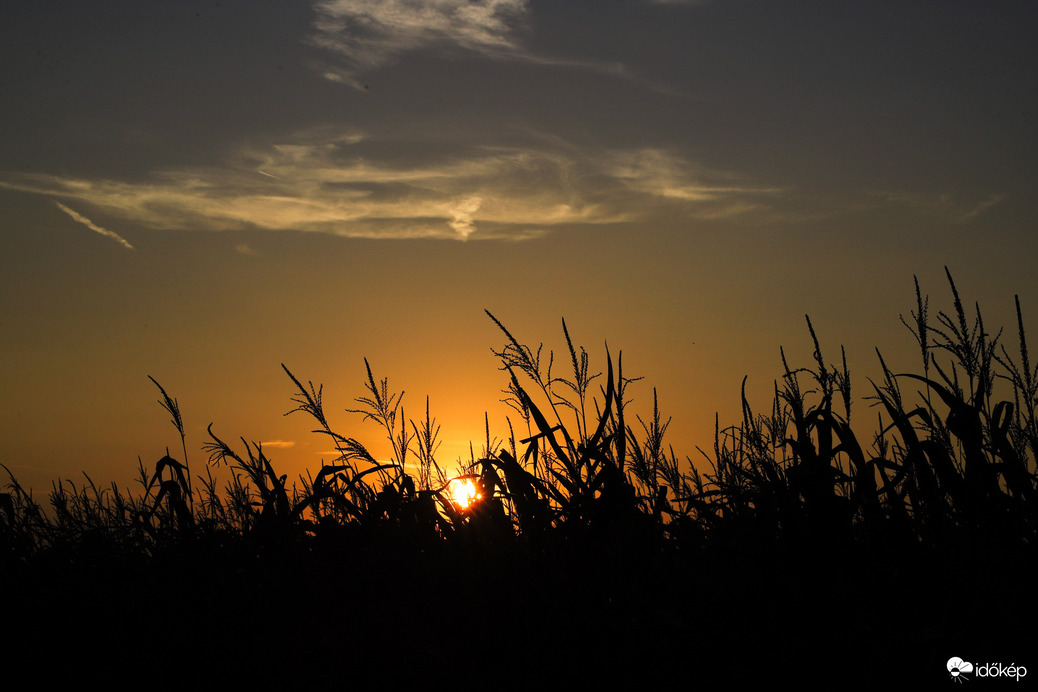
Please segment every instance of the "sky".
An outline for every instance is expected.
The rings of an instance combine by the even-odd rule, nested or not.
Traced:
[[[0,402],[0,461],[41,498],[57,478],[129,485],[140,459],[148,466],[181,446],[150,375],[180,402],[192,471],[201,472],[208,425],[227,442],[260,441],[279,470],[294,477],[333,459],[328,443],[294,407],[284,364],[301,380],[322,384],[331,425],[384,457],[390,450],[378,428],[345,411],[364,393],[365,358],[417,421],[428,406],[442,427],[439,459],[447,466],[483,441],[486,415],[494,438],[507,434],[504,375],[493,353],[506,339],[484,312],[489,309],[520,341],[556,352],[556,375],[567,360],[562,320],[598,372],[622,351],[633,414],[651,415],[654,388],[677,455],[701,459],[696,447],[711,448],[714,424],[738,423],[742,378],[753,406],[767,411],[783,348],[792,366],[810,366],[813,349],[804,316],[810,315],[827,361],[838,361],[845,346],[856,397],[868,396],[879,349],[895,372],[918,369],[917,348],[901,321],[915,306],[913,276],[930,297],[931,313],[951,309],[946,265],[968,305],[979,300],[987,323],[1015,328],[1014,296],[1019,294],[1025,318],[1038,314],[1036,215],[1038,208],[1038,10],[1029,2],[676,0],[394,0],[99,2],[39,1],[6,7],[0,46]],[[851,421],[867,429],[877,414],[864,401]]]

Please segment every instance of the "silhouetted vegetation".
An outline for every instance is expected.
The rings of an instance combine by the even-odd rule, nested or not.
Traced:
[[[979,308],[967,312],[949,273],[953,308],[934,317],[916,282],[916,307],[904,321],[920,346],[921,372],[892,373],[879,354],[883,377],[867,384],[870,422],[851,428],[852,382],[846,359],[827,361],[809,318],[814,362],[795,368],[785,361],[768,411],[754,411],[744,395],[742,421],[716,430],[712,446],[680,459],[665,439],[668,423],[655,401],[649,418],[631,417],[621,354],[606,354],[604,371],[593,373],[587,352],[574,344],[563,321],[566,349],[561,358],[521,343],[492,315],[505,340],[497,354],[507,383],[508,436],[482,440],[481,452],[450,473],[437,459],[439,425],[426,408],[421,420],[405,419],[400,395],[366,369],[366,390],[353,411],[383,427],[393,456],[379,461],[357,440],[330,427],[319,386],[285,371],[296,389],[292,414],[307,416],[336,449],[339,458],[292,484],[257,443],[224,441],[209,425],[208,468],[192,482],[180,408],[159,384],[161,403],[181,437],[182,460],[166,454],[152,468],[139,464],[140,494],[60,480],[45,507],[13,478],[0,500],[0,547],[7,591],[33,594],[14,611],[26,624],[24,654],[48,645],[55,629],[70,629],[91,657],[113,650],[141,652],[141,636],[158,656],[211,656],[238,665],[264,655],[285,661],[350,661],[319,669],[323,679],[374,674],[400,681],[450,673],[504,687],[560,676],[582,685],[591,680],[731,682],[793,675],[848,684],[866,667],[882,676],[913,675],[924,681],[940,679],[945,659],[979,645],[984,655],[1025,664],[1008,623],[1034,618],[1031,587],[1035,563],[1038,370],[1030,361],[1019,299],[1014,339],[986,328]],[[450,494],[456,476],[472,480],[478,498],[466,506]],[[210,469],[226,466],[231,480],[219,488]]]

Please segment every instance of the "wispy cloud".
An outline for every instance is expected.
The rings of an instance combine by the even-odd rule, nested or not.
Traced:
[[[99,234],[114,240],[124,247],[131,250],[135,249],[129,242],[116,233],[100,226],[60,202],[55,201],[56,206],[68,215],[74,220]]]
[[[460,200],[453,206],[451,213],[450,227],[463,239],[467,238],[474,232],[475,228],[472,215],[478,211],[482,203],[482,198],[478,196],[473,196]]]
[[[294,441],[278,440],[272,440],[268,441],[264,441],[260,443],[262,447],[275,448],[289,448],[294,447],[296,443]]]
[[[314,7],[317,16],[310,42],[338,54],[341,63],[327,68],[325,77],[358,86],[357,75],[393,63],[402,53],[437,45],[460,48],[491,56],[516,55],[519,45],[514,33],[528,14],[527,0],[320,0]]]
[[[634,77],[623,64],[548,55],[530,50],[521,40],[531,24],[529,0],[320,0],[313,5],[317,18],[313,23],[309,43],[335,55],[335,61],[324,61],[320,66],[325,78],[363,90],[362,75],[394,63],[407,53],[420,50],[466,51],[489,59],[514,61],[601,73],[627,79]],[[647,82],[649,88],[662,91],[667,88]]]
[[[774,195],[784,191],[779,188],[749,188],[734,175],[706,171],[696,168],[692,163],[673,153],[660,149],[646,148],[630,151],[618,152],[609,156],[607,172],[632,189],[652,196],[694,203],[704,206],[720,204],[723,208],[734,211],[743,208],[746,203],[734,206],[729,203],[735,197],[741,197],[744,201],[748,195]],[[711,215],[715,215],[718,210],[713,208]]]
[[[309,132],[263,148],[244,147],[223,166],[159,171],[142,181],[75,178],[35,174],[0,179],[0,186],[78,202],[144,226],[159,229],[231,230],[256,228],[315,232],[365,238],[523,239],[537,237],[557,227],[599,225],[677,217],[712,219],[767,212],[783,190],[748,184],[731,173],[711,172],[671,151],[660,149],[580,150],[558,139],[540,138],[527,146],[469,147],[442,145],[442,152],[406,163],[379,153],[400,148],[399,142],[367,146],[363,157],[356,145],[365,139],[353,133],[347,137],[324,131],[319,137]],[[91,223],[59,203],[60,207],[82,223]],[[113,233],[91,224],[92,229],[118,239]],[[236,249],[245,255],[253,251],[246,244]]]
[[[960,224],[968,223],[1005,200],[1005,195],[997,193],[986,194],[983,198],[964,200],[962,196],[948,193],[934,194],[926,194],[911,192],[899,192],[883,191],[872,193],[872,196],[881,198],[887,202],[907,206],[927,216],[941,217]]]

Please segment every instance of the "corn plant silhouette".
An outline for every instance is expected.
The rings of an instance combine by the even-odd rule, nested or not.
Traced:
[[[846,355],[826,359],[815,323],[805,315],[810,360],[799,367],[779,348],[781,368],[767,407],[754,410],[742,381],[740,420],[724,428],[716,415],[713,439],[694,459],[676,454],[655,388],[649,415],[633,415],[622,355],[607,348],[600,372],[563,319],[564,356],[520,342],[493,313],[486,313],[505,340],[494,352],[504,377],[507,434],[497,438],[485,413],[485,438],[453,472],[438,459],[440,426],[427,399],[419,420],[406,417],[403,397],[364,360],[363,390],[346,413],[377,425],[390,445],[389,458],[377,459],[360,440],[333,427],[325,410],[323,388],[281,366],[292,383],[291,408],[335,447],[334,458],[292,483],[259,442],[227,443],[209,423],[205,471],[192,477],[180,404],[152,377],[181,442],[181,460],[166,451],[150,469],[138,458],[138,492],[60,479],[41,503],[12,476],[0,498],[0,578],[11,593],[48,594],[31,600],[44,616],[17,602],[15,623],[88,621],[82,603],[97,603],[96,594],[48,605],[51,594],[82,593],[83,584],[108,583],[131,594],[137,582],[148,586],[119,612],[136,613],[165,593],[183,614],[164,609],[163,651],[180,651],[201,637],[247,670],[257,652],[277,645],[300,661],[329,660],[351,650],[350,673],[367,661],[373,671],[399,670],[401,641],[440,642],[446,628],[494,635],[473,637],[466,650],[483,683],[517,662],[534,678],[535,661],[556,680],[573,671],[579,679],[621,678],[619,654],[602,666],[602,652],[627,652],[632,662],[627,679],[643,682],[656,670],[645,661],[684,660],[690,650],[752,679],[748,651],[770,672],[807,656],[847,672],[863,660],[910,661],[983,637],[1013,651],[1005,614],[947,607],[983,587],[1007,595],[1020,618],[1038,617],[1029,594],[1038,543],[1038,368],[1031,362],[1019,296],[1014,344],[985,324],[979,305],[968,310],[948,270],[951,310],[934,310],[916,278],[914,307],[902,321],[919,347],[920,372],[893,371],[878,350],[879,376],[865,383],[870,427],[863,431]],[[233,615],[241,625],[224,639],[194,624],[211,621],[216,597],[220,608],[243,602]],[[442,669],[444,650],[416,645],[415,673]],[[133,647],[125,614],[94,639]],[[53,648],[50,638],[29,626],[18,655]],[[562,643],[537,660],[516,656],[550,636]],[[458,476],[471,484],[472,502],[457,502],[450,489]],[[457,626],[444,615],[447,592],[460,601]],[[233,589],[234,598],[209,595],[218,585]],[[298,608],[280,594],[307,594]],[[696,669],[705,683],[722,679]],[[214,478],[229,473],[223,488]]]

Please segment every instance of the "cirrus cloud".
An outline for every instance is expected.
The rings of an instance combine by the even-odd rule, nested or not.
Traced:
[[[245,229],[288,230],[367,238],[528,239],[560,227],[614,224],[670,217],[716,219],[766,210],[782,190],[748,185],[736,176],[707,171],[671,151],[650,148],[621,150],[578,150],[561,141],[537,141],[527,146],[444,146],[420,159],[399,160],[386,154],[401,143],[381,141],[359,148],[367,139],[362,134],[324,132],[296,134],[272,145],[242,147],[222,165],[160,170],[140,181],[76,178],[42,174],[21,174],[0,179],[0,187],[45,195],[92,206],[108,215],[154,229],[240,230]]]
[[[528,13],[527,0],[322,0],[313,6],[317,15],[310,40],[312,44],[335,53],[341,62],[325,67],[325,77],[359,87],[358,74],[391,64],[404,53],[432,46],[450,46],[490,56],[515,55],[519,47],[515,34]]]
[[[77,222],[83,225],[89,229],[103,236],[110,238],[127,249],[134,250],[134,246],[118,234],[110,230],[96,224],[89,219],[59,202],[55,202],[56,206]]]

